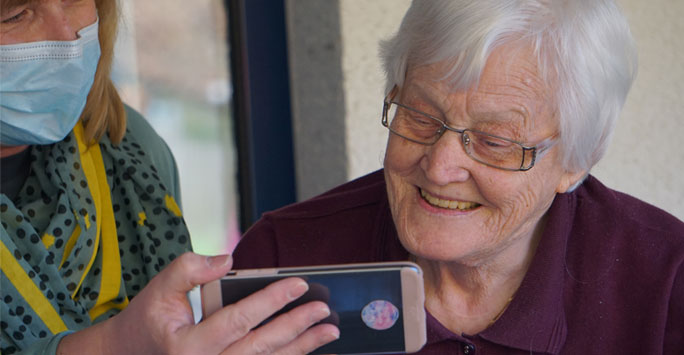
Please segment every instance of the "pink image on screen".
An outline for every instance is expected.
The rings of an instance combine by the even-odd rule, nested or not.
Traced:
[[[377,330],[383,330],[391,328],[396,322],[399,316],[399,312],[396,306],[389,302],[384,300],[376,300],[371,302],[363,308],[361,315],[363,322],[370,328]]]

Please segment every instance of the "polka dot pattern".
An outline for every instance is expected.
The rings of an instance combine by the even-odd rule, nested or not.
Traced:
[[[97,303],[102,274],[102,253],[96,232],[99,217],[79,153],[77,141],[72,133],[61,142],[52,145],[31,147],[31,173],[14,201],[0,194],[0,206],[2,225],[0,236],[3,243],[45,298],[59,314],[68,329],[78,330],[116,314],[119,310],[111,309],[92,321],[88,312]],[[190,249],[189,235],[183,218],[174,210],[170,210],[166,201],[173,198],[166,187],[169,182],[160,180],[155,167],[140,145],[128,133],[118,146],[114,146],[105,135],[99,144],[110,190],[121,259],[121,289],[114,302],[120,303],[132,298],[166,265],[177,256]],[[40,339],[51,336],[52,332],[10,281],[3,270],[0,303],[0,346],[3,354],[13,353]]]

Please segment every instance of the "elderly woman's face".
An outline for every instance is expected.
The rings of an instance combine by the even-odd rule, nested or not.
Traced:
[[[78,31],[96,21],[97,17],[95,0],[28,0],[24,1],[10,0],[0,0],[0,44],[5,45],[49,40],[56,41],[76,40]]]
[[[447,132],[432,146],[420,145],[390,133],[384,165],[391,209],[401,242],[412,254],[425,259],[478,264],[510,252],[529,250],[532,235],[538,223],[552,202],[555,194],[566,190],[574,177],[564,171],[559,163],[558,145],[551,149],[530,171],[514,172],[495,169],[471,159],[464,151],[459,133]],[[525,49],[514,50],[504,47],[494,52],[488,61],[477,88],[466,92],[451,92],[445,81],[435,81],[445,73],[438,64],[413,68],[408,71],[405,83],[395,98],[398,102],[434,116],[444,118],[451,127],[475,129],[521,142],[534,144],[559,132],[550,87],[540,79],[535,58]]]

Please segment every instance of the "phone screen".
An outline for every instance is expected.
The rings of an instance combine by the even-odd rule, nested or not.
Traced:
[[[405,347],[400,270],[383,270],[357,271],[331,274],[327,273],[297,274],[309,283],[310,287],[306,294],[277,313],[273,317],[304,303],[315,300],[326,302],[331,310],[331,316],[322,321],[336,324],[340,330],[340,338],[316,350],[313,354],[346,353],[358,353],[405,352]],[[248,295],[261,289],[272,282],[292,275],[282,275],[269,277],[237,279],[230,281],[223,279],[221,283],[223,305],[234,303]]]

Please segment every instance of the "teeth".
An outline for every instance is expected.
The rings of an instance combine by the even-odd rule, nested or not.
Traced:
[[[472,209],[481,206],[477,203],[471,202],[467,202],[451,200],[446,200],[435,197],[429,194],[421,189],[420,192],[422,197],[431,205],[443,208],[463,210],[463,211]]]

